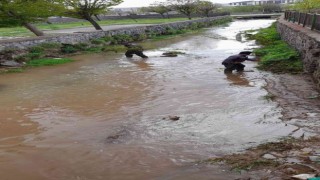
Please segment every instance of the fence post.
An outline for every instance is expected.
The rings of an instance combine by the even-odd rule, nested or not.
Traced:
[[[290,22],[291,14],[291,10],[288,14],[288,19],[286,20]]]
[[[298,25],[300,25],[301,21],[301,17],[302,15],[301,14],[303,13],[299,12]]]
[[[295,23],[296,21],[295,15],[296,13],[294,11],[293,16],[293,21],[291,22]]]
[[[315,14],[314,14],[312,19],[311,30],[314,30],[316,22],[317,15]]]
[[[303,27],[307,27],[306,26],[307,21],[308,13],[304,13],[305,15],[304,16],[303,23]]]

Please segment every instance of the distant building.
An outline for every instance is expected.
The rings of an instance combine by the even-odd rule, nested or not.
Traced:
[[[298,1],[299,0],[253,0],[249,1],[235,2],[234,2],[226,4],[229,6],[246,6],[255,5],[272,4],[291,4]]]

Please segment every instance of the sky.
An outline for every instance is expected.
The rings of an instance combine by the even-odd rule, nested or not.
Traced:
[[[127,7],[139,7],[148,6],[153,3],[156,2],[164,2],[167,0],[124,0],[124,2],[117,6],[115,7],[122,7],[120,8]],[[214,3],[226,3],[233,2],[244,1],[242,0],[209,0],[212,1]]]

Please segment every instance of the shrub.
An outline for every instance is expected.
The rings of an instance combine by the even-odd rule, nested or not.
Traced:
[[[85,51],[89,46],[89,44],[83,43],[79,43],[72,46],[77,50],[75,51]]]
[[[105,40],[103,39],[92,39],[91,42],[93,44],[99,45],[100,44],[104,44],[105,42]]]
[[[133,39],[130,35],[124,34],[118,34],[120,35],[116,35],[112,36],[111,44],[120,44],[126,42],[132,42],[133,40]]]
[[[42,53],[44,50],[44,48],[40,46],[32,46],[34,47],[30,47],[29,50],[30,53]]]
[[[33,52],[32,54],[32,52],[25,55],[25,56],[27,60],[29,60],[39,58],[44,54],[42,53]]]
[[[72,45],[63,45],[61,48],[61,52],[64,53],[69,54],[70,53],[74,53],[78,51],[79,50]]]

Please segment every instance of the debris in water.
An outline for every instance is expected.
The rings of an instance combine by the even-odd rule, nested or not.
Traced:
[[[169,119],[175,121],[179,120],[181,118],[178,116],[169,116]]]
[[[164,52],[161,57],[177,57],[179,53],[180,54],[186,54],[184,52],[174,51],[167,51],[169,52]]]

